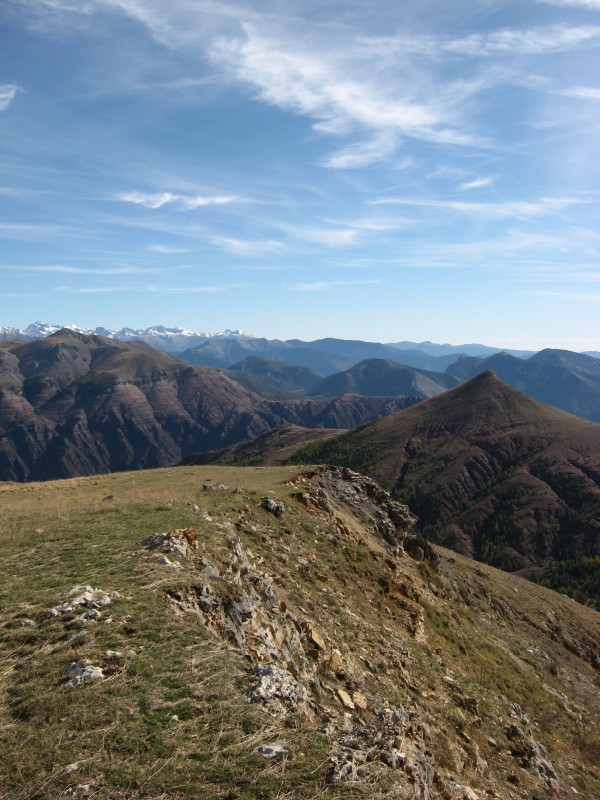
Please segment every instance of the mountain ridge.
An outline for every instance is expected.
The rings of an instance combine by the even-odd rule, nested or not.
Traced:
[[[600,555],[600,426],[538,402],[507,386],[490,370],[451,390],[412,407],[325,442],[312,444],[298,451],[293,458],[296,463],[335,463],[368,473],[409,506],[419,519],[422,534],[478,559],[512,570],[548,564],[561,559]]]
[[[552,796],[595,800],[600,790],[599,728],[600,614],[545,589],[423,542],[412,531],[413,516],[372,480],[340,468],[231,468],[203,465],[26,485],[0,484],[2,556],[10,566],[1,582],[0,659],[0,793],[8,798],[96,797],[100,800],[148,800],[152,798],[265,798],[353,800],[539,800]]]
[[[564,350],[546,349],[526,359],[519,359],[505,352],[499,353],[484,359],[463,356],[447,368],[446,372],[460,380],[472,377],[479,372],[490,369],[497,373],[504,382],[544,403],[552,405],[579,416],[600,423],[600,360],[587,355]]]

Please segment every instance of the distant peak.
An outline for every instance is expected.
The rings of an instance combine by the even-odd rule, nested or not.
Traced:
[[[489,369],[483,372],[474,379],[475,381],[479,378],[481,382],[493,381],[500,382],[500,380],[494,371]]]

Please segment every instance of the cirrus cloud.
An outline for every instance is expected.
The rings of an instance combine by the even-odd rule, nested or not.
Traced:
[[[4,84],[0,86],[0,111],[3,111],[9,108],[9,107],[15,98],[19,87],[15,84]]]
[[[217,205],[225,205],[236,201],[238,198],[232,195],[220,195],[212,196],[175,194],[170,192],[166,192],[146,193],[134,191],[121,193],[117,197],[119,200],[155,210],[167,205],[173,204],[187,210],[192,210],[204,207]]]

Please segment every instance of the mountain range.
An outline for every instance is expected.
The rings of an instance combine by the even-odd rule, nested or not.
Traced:
[[[239,330],[228,330],[218,333],[200,333],[179,327],[168,327],[157,325],[142,329],[122,328],[115,331],[100,326],[93,329],[85,328],[75,325],[55,325],[37,321],[22,329],[12,327],[0,326],[0,341],[22,339],[30,341],[40,339],[64,329],[87,335],[95,335],[122,341],[143,341],[167,352],[176,353],[196,345],[209,338],[227,338],[244,337],[248,335]]]
[[[196,333],[185,329],[156,326],[142,330],[125,328],[114,332],[100,327],[91,332],[72,326],[66,330],[127,342],[143,341],[193,364],[227,370],[234,379],[269,400],[284,400],[294,396],[330,397],[350,392],[368,396],[410,395],[424,399],[490,368],[507,384],[537,399],[593,421],[600,421],[600,360],[593,355],[548,349],[536,353],[521,351],[502,351],[479,344],[460,345],[402,342],[388,344],[328,338],[313,341],[291,340],[283,341],[252,337],[240,331],[228,330],[218,334]],[[35,323],[22,330],[0,327],[0,342],[17,339],[36,340],[57,332],[56,326]],[[421,372],[411,374],[408,367]]]
[[[123,328],[116,330],[101,327],[87,328],[76,325],[55,325],[39,321],[22,328],[0,325],[0,341],[11,339],[40,339],[64,328],[83,334],[101,336],[122,341],[144,341],[168,352],[177,353],[204,343],[210,339],[257,339],[252,335],[238,329],[232,330],[227,329],[218,333],[209,333],[193,331],[187,328],[153,325],[147,328]],[[414,357],[420,359],[426,356],[432,359],[430,365],[406,363],[415,366],[421,366],[425,369],[432,369],[436,358],[456,358],[460,355],[486,357],[500,352],[503,348],[479,344],[452,345],[429,342],[397,342],[385,345],[374,342],[328,338],[306,343],[296,338],[285,341],[263,339],[256,342],[256,350],[259,355],[268,356],[267,350],[259,352],[262,346],[268,348],[271,341],[273,349],[296,349],[306,347],[316,350],[323,350],[341,355],[350,353],[354,363],[369,358],[386,358],[386,350],[380,348],[388,348],[405,351],[407,359]],[[533,354],[531,350],[508,350],[513,355],[523,357]],[[206,366],[231,366],[233,360],[227,364],[209,364]]]
[[[159,466],[176,462],[190,453],[223,447],[287,423],[308,427],[349,428],[417,402],[417,397],[364,397],[357,395],[328,398],[265,399],[217,369],[192,365],[141,342],[124,342],[64,329],[45,338],[28,342],[0,342],[0,480],[35,480]]]
[[[257,356],[247,357],[226,372],[265,397],[306,396],[318,397],[335,396],[349,391],[363,395],[392,396],[400,394],[427,399],[487,370],[493,371],[508,385],[544,403],[555,406],[582,418],[600,422],[600,360],[584,354],[561,350],[545,350],[526,359],[517,358],[507,353],[499,353],[485,359],[462,356],[442,373],[409,366],[385,359],[368,359],[322,379],[316,371]]]
[[[448,373],[433,372],[382,359],[368,359],[360,362],[347,369],[324,378],[315,370],[257,356],[249,356],[226,371],[229,375],[263,396],[267,397],[292,395],[315,397],[335,397],[350,393],[370,397],[383,396],[396,397],[400,395],[423,399],[436,395],[459,383],[459,379]]]

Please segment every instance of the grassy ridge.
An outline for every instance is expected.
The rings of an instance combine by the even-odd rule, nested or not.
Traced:
[[[406,555],[396,555],[354,516],[353,507],[333,498],[314,508],[298,499],[298,487],[285,483],[300,472],[297,467],[238,469],[205,465],[24,485],[0,484],[0,567],[4,576],[0,586],[0,796],[9,800],[52,800],[63,797],[91,797],[103,800],[177,800],[205,798],[247,800],[306,800],[310,798],[413,799],[413,774],[389,767],[378,755],[377,737],[386,732],[384,710],[392,706],[412,718],[398,747],[411,748],[421,735],[432,800],[445,799],[450,779],[475,788],[480,796],[543,798],[548,789],[533,769],[520,767],[505,733],[524,714],[565,786],[574,786],[584,798],[596,797],[600,788],[597,676],[592,654],[600,648],[600,626],[596,613],[511,576],[444,552],[438,572]],[[314,677],[307,686],[317,710],[312,716],[295,711],[279,718],[246,701],[255,640],[244,651],[205,626],[198,614],[180,612],[166,600],[170,590],[198,592],[207,580],[197,561],[181,560],[180,570],[163,566],[139,542],[150,534],[192,526],[198,529],[198,556],[219,566],[222,574],[212,582],[225,598],[239,591],[231,565],[232,540],[239,539],[258,574],[272,578],[278,602],[264,614],[295,613]],[[81,583],[117,594],[95,625],[67,626],[78,613],[48,616],[66,591]],[[327,783],[333,749],[353,734],[364,754],[355,782]],[[85,658],[105,669],[104,679],[80,686],[68,686],[64,667]],[[351,693],[360,688],[368,700],[368,710],[349,713],[340,701],[339,688]],[[259,745],[284,741],[288,756],[270,761],[256,752]],[[265,494],[287,506],[282,519],[261,508]],[[311,655],[306,630],[322,638],[324,651]],[[328,723],[338,725],[339,739],[331,740],[323,730]],[[332,669],[329,659],[337,653],[342,665]],[[107,651],[126,653],[120,660],[107,656]]]

